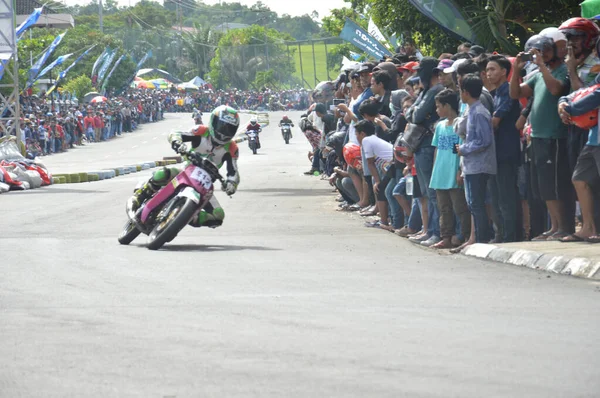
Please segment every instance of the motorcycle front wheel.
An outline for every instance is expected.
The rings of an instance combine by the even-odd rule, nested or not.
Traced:
[[[141,232],[131,220],[128,220],[118,238],[118,242],[123,245],[128,245],[139,236]]]
[[[158,250],[166,243],[174,239],[179,232],[186,226],[197,209],[197,204],[189,198],[181,197],[176,197],[177,202],[172,207],[170,212],[164,218],[164,220],[157,224],[149,235],[148,242],[148,249],[153,250]]]

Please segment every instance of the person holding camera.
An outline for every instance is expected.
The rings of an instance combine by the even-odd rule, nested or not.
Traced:
[[[534,97],[530,116],[532,156],[531,171],[531,186],[533,194],[545,201],[550,214],[551,226],[549,230],[534,238],[533,241],[558,240],[569,235],[562,199],[565,193],[569,191],[570,179],[566,146],[567,130],[556,111],[560,97],[568,93],[569,84],[567,68],[564,61],[567,41],[565,35],[555,28],[550,28],[530,38],[525,45],[526,52],[522,52],[517,55],[510,84],[510,97],[516,99]],[[535,63],[541,71],[523,83],[518,83],[521,72],[529,60]]]

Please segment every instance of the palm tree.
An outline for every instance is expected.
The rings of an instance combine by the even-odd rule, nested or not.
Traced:
[[[185,52],[185,55],[195,67],[194,69],[195,75],[201,76],[205,76],[209,71],[210,60],[215,56],[215,49],[222,35],[223,34],[211,31],[209,26],[202,27],[196,23],[194,29],[181,32],[182,45]]]

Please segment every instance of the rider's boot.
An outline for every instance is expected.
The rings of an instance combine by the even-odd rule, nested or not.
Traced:
[[[155,193],[160,187],[151,180],[147,181],[142,187],[134,192],[132,199],[132,203],[133,211],[136,211],[141,205],[143,203],[154,195]]]
[[[198,213],[198,217],[190,223],[191,226],[196,227],[206,226],[211,228],[215,228],[222,225],[225,216],[223,208],[217,207],[210,213],[204,210],[202,210]]]

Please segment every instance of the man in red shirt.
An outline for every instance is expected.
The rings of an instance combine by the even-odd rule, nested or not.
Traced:
[[[87,139],[87,141],[91,143],[95,140],[94,135],[94,119],[91,115],[91,113],[88,113],[86,117],[84,119],[84,127]]]
[[[100,111],[95,113],[94,122],[95,142],[100,142],[101,138],[103,123],[102,119],[100,115]]]

